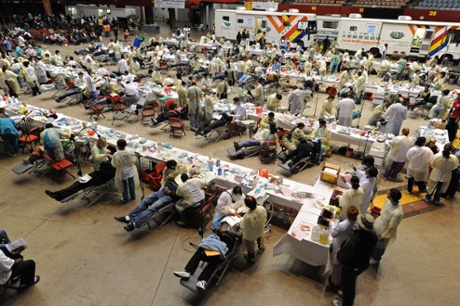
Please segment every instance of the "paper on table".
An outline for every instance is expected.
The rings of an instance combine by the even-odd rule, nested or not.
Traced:
[[[291,189],[287,187],[283,187],[282,189],[281,187],[281,191],[283,195],[288,197],[292,195],[292,191]]]
[[[289,233],[290,235],[300,241],[301,241],[310,234],[313,227],[313,224],[309,223],[307,223],[300,221],[302,222],[298,222],[294,227],[292,227],[290,232]]]
[[[334,169],[326,168],[322,171],[324,171],[326,173],[334,175],[337,175],[338,171]]]
[[[19,239],[6,245],[7,250],[12,253],[15,254],[17,254],[21,252],[28,247],[24,239],[22,238]]]
[[[80,177],[77,178],[77,181],[81,183],[85,183],[89,181],[91,178],[92,177],[88,175],[90,174],[85,174],[84,176]]]

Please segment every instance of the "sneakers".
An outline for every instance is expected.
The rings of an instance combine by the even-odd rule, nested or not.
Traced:
[[[258,251],[258,255],[259,254],[265,253],[264,252],[266,248],[264,247],[259,247]]]
[[[119,200],[123,203],[121,204],[126,204],[130,202],[128,201],[126,201],[122,198]]]
[[[207,285],[206,281],[205,281],[201,280],[203,281],[198,281],[196,284],[197,288],[201,289],[202,290],[206,290]]]
[[[425,196],[422,200],[426,202],[431,203],[432,201],[433,200],[429,199]]]
[[[125,217],[127,216],[122,216],[124,217],[114,217],[115,221],[122,223],[128,224],[131,222]]]
[[[336,306],[342,306],[342,300],[337,298],[335,298],[332,302],[333,305]]]
[[[153,128],[159,125],[159,121],[158,123],[155,119],[151,119],[148,124],[149,127]]]
[[[174,274],[174,275],[180,278],[184,279],[188,279],[190,277],[190,273],[186,271],[176,271],[172,273]]]
[[[380,262],[375,259],[371,257],[369,263],[370,265],[374,265],[379,264],[379,263]]]
[[[20,285],[20,286],[19,290],[21,291],[25,289],[34,285],[40,281],[40,277],[39,275],[35,275],[34,278],[33,282],[29,283],[30,284]]]
[[[238,143],[239,142],[234,142],[234,147],[236,151],[240,150],[241,148]]]
[[[133,222],[129,222],[126,226],[122,227],[127,231],[130,232],[134,230],[135,228],[135,227]]]

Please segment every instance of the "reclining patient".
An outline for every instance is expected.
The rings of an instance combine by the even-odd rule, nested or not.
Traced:
[[[225,125],[233,120],[233,117],[225,112],[218,112],[218,116],[213,115],[215,116],[209,120],[205,122],[204,126],[198,129],[196,133],[196,135],[200,135],[204,136],[206,135],[212,130]]]
[[[177,185],[174,180],[173,177],[169,177],[165,185],[157,191],[153,193],[149,196],[143,199],[135,209],[131,211],[128,215],[120,217],[114,217],[115,220],[122,223],[126,223],[124,229],[129,232],[134,230],[135,228],[139,228],[143,225],[156,213],[162,208],[169,204],[178,200],[179,198],[176,193]]]
[[[241,231],[238,224],[231,228],[229,228],[227,222],[217,227],[216,231],[207,237],[202,239],[197,250],[185,267],[183,271],[175,271],[174,275],[182,279],[188,279],[195,271],[198,268],[200,261],[207,262],[207,265],[198,277],[198,281],[196,285],[198,289],[205,290],[210,279],[217,267],[226,260],[226,255],[230,253],[235,245],[235,237],[241,236]]]
[[[320,148],[321,146],[320,142],[318,142],[310,140],[302,140],[297,147],[297,148],[288,154],[286,156],[284,160],[285,164],[290,168],[294,165],[296,164],[304,158],[308,157],[320,152]]]
[[[263,143],[267,142],[276,141],[277,139],[277,133],[276,135],[277,130],[276,126],[274,123],[270,123],[269,128],[260,129],[253,137],[247,140],[238,142],[234,142],[234,146],[237,151],[245,147],[259,146],[260,147]]]
[[[168,110],[158,115],[155,119],[151,119],[149,123],[149,127],[154,128],[161,124],[162,122],[167,121],[170,117],[177,118],[181,117],[185,117],[188,112],[188,108],[186,104],[182,107],[175,107],[175,105],[168,105]]]
[[[85,183],[81,183],[77,181],[68,187],[57,191],[53,192],[49,190],[45,190],[46,194],[57,201],[61,201],[70,196],[77,193],[85,188],[97,186],[105,183],[114,178],[116,169],[111,165],[110,161],[102,162],[99,169],[88,174],[92,178]]]

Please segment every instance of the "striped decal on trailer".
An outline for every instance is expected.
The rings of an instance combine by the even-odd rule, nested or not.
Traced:
[[[447,36],[448,32],[446,31],[446,27],[442,26],[436,26],[434,29],[434,38],[431,43],[428,54],[429,57],[433,57],[443,49],[447,47],[448,42],[447,41]]]
[[[293,42],[296,42],[302,39],[306,34],[304,31],[298,30],[298,21],[308,21],[308,18],[305,16],[301,18],[298,16],[281,15],[283,16],[272,17],[274,16],[267,16],[267,18],[270,22],[273,27],[281,36],[283,38]],[[290,23],[290,26],[285,26],[284,23]]]

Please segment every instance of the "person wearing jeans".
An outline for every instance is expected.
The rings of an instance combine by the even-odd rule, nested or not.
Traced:
[[[134,155],[131,151],[125,150],[127,143],[125,139],[119,139],[117,142],[117,152],[113,156],[112,162],[112,166],[116,168],[115,180],[115,184],[118,190],[122,192],[122,197],[121,201],[124,203],[134,200],[136,198],[135,187],[139,184],[138,178]]]
[[[177,186],[172,179],[168,183],[159,190],[153,193],[149,196],[143,199],[135,209],[131,211],[128,215],[121,217],[115,217],[116,221],[128,224],[123,228],[127,231],[131,231],[142,226],[156,213],[162,208],[169,204],[178,199],[175,193]]]
[[[387,167],[386,171],[383,175],[383,179],[389,180],[387,179],[396,180],[398,175],[403,168],[406,162],[406,155],[408,151],[414,144],[414,139],[411,137],[409,137],[410,132],[410,128],[403,128],[401,135],[396,137],[389,142],[390,148],[386,158],[387,162]]]

